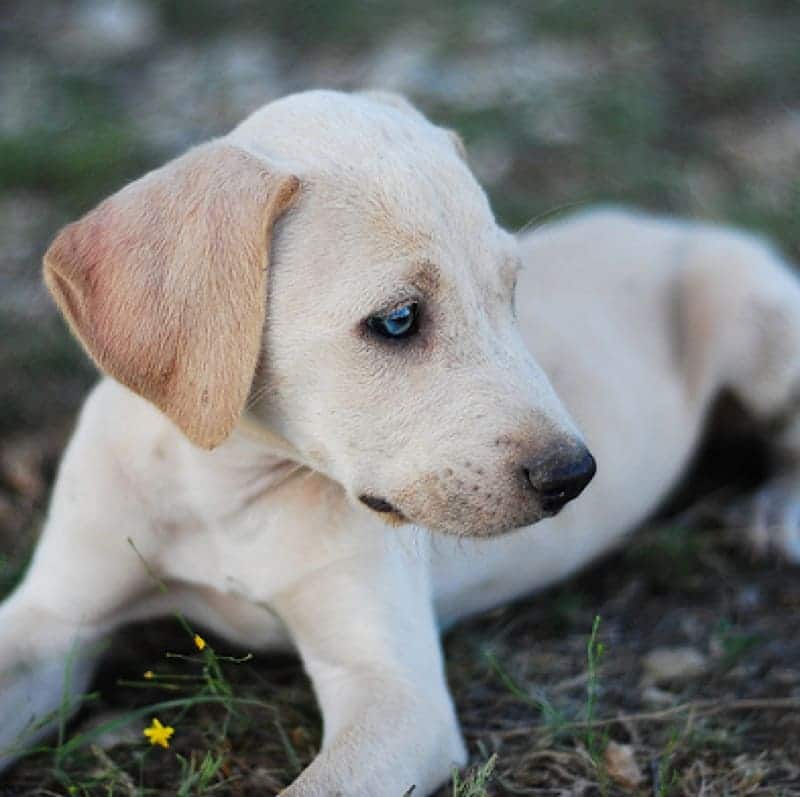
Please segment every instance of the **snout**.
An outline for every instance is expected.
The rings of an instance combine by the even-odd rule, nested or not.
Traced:
[[[479,536],[490,536],[530,525],[560,512],[566,504],[579,496],[596,474],[595,460],[584,444],[574,437],[552,439],[547,443],[540,439],[521,446],[519,440],[510,437],[498,439],[490,451],[505,451],[506,456],[495,461],[494,467],[477,459],[450,461],[445,467],[427,472],[404,489],[383,493],[371,490],[358,493],[358,500],[393,525],[410,522],[438,531]]]
[[[523,471],[528,482],[536,494],[542,511],[548,515],[555,515],[569,502],[578,497],[590,482],[596,473],[596,463],[592,455],[583,445],[568,453],[560,452],[536,458],[523,465]]]

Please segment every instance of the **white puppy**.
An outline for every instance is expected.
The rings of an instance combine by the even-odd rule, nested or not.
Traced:
[[[87,401],[59,472],[46,527],[26,578],[0,609],[0,748],[11,747],[31,717],[60,703],[64,665],[76,640],[82,652],[71,679],[75,692],[87,688],[95,643],[122,622],[181,610],[194,621],[252,649],[297,649],[311,678],[324,718],[323,750],[285,795],[401,795],[414,784],[420,796],[440,785],[466,754],[443,673],[439,627],[565,577],[614,544],[658,504],[685,468],[719,392],[729,390],[759,419],[779,419],[774,442],[785,458],[784,490],[767,489],[771,547],[800,560],[795,463],[800,444],[797,407],[800,367],[800,287],[763,243],[736,232],[613,211],[586,214],[515,239],[498,227],[453,135],[434,126],[399,97],[312,92],[285,98],[261,109],[224,138],[203,145],[132,184],[60,233],[45,257],[45,279],[76,335],[106,375]],[[599,461],[599,474],[581,499],[554,516],[589,483],[596,469],[589,449]],[[159,593],[139,556],[170,589]]]

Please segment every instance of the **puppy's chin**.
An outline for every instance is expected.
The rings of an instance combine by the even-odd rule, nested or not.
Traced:
[[[464,518],[462,513],[456,513],[456,518],[427,518],[420,516],[407,514],[395,504],[371,494],[362,494],[357,497],[362,504],[374,512],[383,522],[390,526],[395,527],[411,524],[425,528],[432,532],[446,536],[481,538],[486,539],[505,535],[533,525],[554,515],[541,510],[519,517],[487,517],[485,513],[477,512],[470,518]]]
[[[444,536],[453,536],[463,539],[467,538],[480,539],[491,539],[512,534],[553,516],[549,514],[541,514],[533,518],[527,518],[522,521],[516,521],[509,525],[491,522],[462,524],[458,526],[442,525],[431,523],[414,523],[426,528],[435,533]]]

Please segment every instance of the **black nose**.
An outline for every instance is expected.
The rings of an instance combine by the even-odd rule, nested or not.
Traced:
[[[532,461],[526,464],[523,469],[530,484],[538,494],[542,509],[549,514],[556,514],[570,501],[577,497],[591,481],[596,472],[595,460],[586,448],[582,447],[578,452],[567,454],[561,452],[557,455]]]

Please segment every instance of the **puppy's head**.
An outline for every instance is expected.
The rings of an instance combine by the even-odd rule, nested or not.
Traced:
[[[45,278],[78,337],[102,369],[157,405],[194,443],[210,449],[227,438],[249,398],[253,412],[293,444],[306,461],[342,484],[352,498],[392,522],[408,520],[444,532],[490,534],[525,525],[556,512],[589,482],[595,467],[569,417],[519,336],[512,309],[517,259],[514,239],[499,228],[451,133],[435,127],[399,97],[315,92],[286,98],[261,109],[223,140],[204,145],[137,181],[61,232],[45,257]]]

